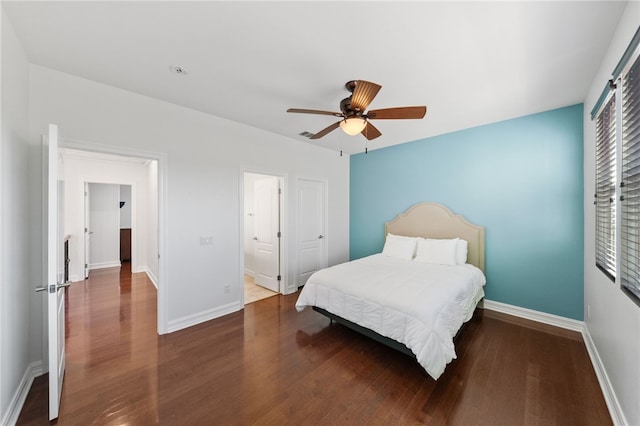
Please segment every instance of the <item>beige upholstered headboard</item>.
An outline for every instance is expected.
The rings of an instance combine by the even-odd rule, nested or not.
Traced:
[[[484,272],[485,262],[485,242],[484,227],[472,224],[460,215],[455,214],[441,204],[429,202],[423,202],[414,205],[391,221],[385,223],[385,237],[388,233],[399,235],[439,239],[460,238],[468,241],[468,251],[467,262],[476,266]]]

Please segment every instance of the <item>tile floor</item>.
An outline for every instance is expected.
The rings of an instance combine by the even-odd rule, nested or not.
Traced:
[[[270,297],[278,294],[259,285],[255,284],[253,277],[245,274],[244,285],[244,301],[245,305],[250,303]]]

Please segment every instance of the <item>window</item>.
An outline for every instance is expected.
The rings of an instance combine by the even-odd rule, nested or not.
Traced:
[[[615,278],[616,257],[615,252],[615,227],[616,155],[615,93],[604,106],[596,118],[596,190],[594,203],[596,207],[596,266],[614,281]]]
[[[595,265],[615,282],[618,282],[622,290],[640,307],[640,27],[613,73],[613,77],[608,84],[591,112],[591,116],[595,121],[596,133],[595,210]]]
[[[621,108],[622,124],[622,143],[620,197],[621,214],[620,251],[620,283],[623,289],[630,293],[634,297],[640,300],[640,58],[636,58],[635,62],[622,77],[622,104]]]

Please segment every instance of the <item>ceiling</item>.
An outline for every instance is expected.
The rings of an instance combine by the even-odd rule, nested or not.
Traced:
[[[583,102],[627,2],[606,1],[504,2],[421,2],[299,1],[99,2],[19,2],[3,1],[3,7],[33,63],[242,123],[304,142],[347,153],[363,152],[366,138],[349,136],[338,130],[314,142],[298,134],[304,131],[315,133],[334,122],[336,117],[285,113],[291,107],[339,111],[338,102],[349,94],[343,84],[352,79],[366,79],[384,86],[369,107],[373,109],[410,105],[428,105],[427,116],[421,120],[382,120],[375,123],[383,136],[367,143],[369,150]],[[172,65],[186,68],[187,75],[176,75],[169,70]]]

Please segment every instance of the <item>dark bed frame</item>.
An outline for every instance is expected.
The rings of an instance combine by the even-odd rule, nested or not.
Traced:
[[[371,339],[409,356],[414,359],[417,359],[415,354],[405,345],[397,341],[382,335],[370,329],[366,328],[329,312],[319,307],[313,306],[312,309],[329,318],[332,322],[334,321],[363,335]],[[462,324],[454,337],[454,341],[468,325],[472,321],[470,320]],[[475,309],[473,316],[475,317],[478,308]]]
[[[312,309],[327,317],[332,321],[334,321],[351,329],[365,336],[394,349],[411,357],[416,359],[415,354],[410,349],[400,342],[384,336],[370,329],[361,326],[357,324],[338,316],[319,307],[313,306]]]

